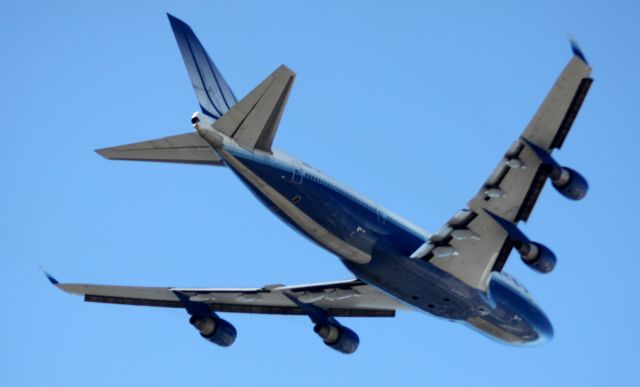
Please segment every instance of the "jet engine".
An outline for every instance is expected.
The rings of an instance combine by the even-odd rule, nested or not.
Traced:
[[[227,347],[232,345],[236,338],[237,332],[234,326],[228,322],[216,316],[216,317],[196,315],[192,315],[189,320],[189,323],[193,325],[200,333],[201,336],[211,342],[223,347]]]
[[[314,327],[314,332],[318,334],[323,340],[326,345],[342,353],[347,354],[353,353],[357,350],[359,343],[359,338],[357,334],[350,329],[343,326],[324,323],[326,324],[316,324]]]
[[[200,112],[194,112],[191,118],[191,122],[193,127],[196,129],[211,129],[215,120],[214,120],[208,116]]]
[[[549,248],[542,244],[537,242],[526,242],[522,243],[516,243],[516,247],[521,256],[521,258],[526,265],[536,271],[543,273],[548,273],[552,271],[556,264],[557,260],[555,255]]]
[[[548,170],[549,176],[555,189],[561,194],[567,198],[573,200],[580,200],[585,197],[588,190],[588,184],[586,180],[581,174],[570,168],[561,166],[550,154],[543,149],[527,140],[523,139],[525,143],[537,156]]]
[[[555,254],[547,247],[541,243],[532,241],[514,224],[485,209],[485,212],[490,216],[506,231],[514,246],[517,250],[525,264],[532,269],[541,273],[550,273],[554,268],[557,261]]]
[[[562,168],[552,170],[550,177],[551,177],[554,188],[565,197],[572,200],[581,200],[586,194],[588,190],[588,183],[584,177],[573,169],[566,167],[560,167]]]

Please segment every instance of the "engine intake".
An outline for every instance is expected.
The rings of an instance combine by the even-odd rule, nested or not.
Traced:
[[[357,350],[359,343],[359,336],[353,331],[347,327],[331,324],[316,324],[314,327],[314,332],[318,334],[323,340],[326,345],[342,353],[347,354],[353,353]]]
[[[524,263],[531,268],[541,273],[550,273],[554,268],[557,261],[555,254],[549,248],[542,244],[537,242],[533,242],[514,224],[486,209],[485,212],[492,218],[507,232],[509,239],[513,242],[514,246],[519,252]]]
[[[237,332],[234,326],[225,320],[218,317],[214,317],[197,315],[192,315],[188,321],[199,331],[201,336],[211,342],[223,347],[231,346],[234,342],[237,336]]]
[[[533,151],[540,160],[549,170],[549,175],[556,190],[565,197],[571,200],[580,200],[586,196],[588,189],[588,183],[582,175],[570,168],[561,166],[548,152],[527,140],[523,139],[524,143]]]
[[[200,112],[194,112],[190,120],[192,125],[195,129],[203,129],[205,128],[210,129],[215,121],[208,116]]]
[[[585,197],[588,190],[588,183],[584,177],[573,169],[566,167],[562,167],[559,169],[554,169],[550,175],[554,188],[565,197],[571,200],[580,200]]]
[[[557,261],[555,254],[546,246],[537,242],[526,242],[522,243],[516,243],[516,247],[521,256],[521,258],[525,264],[536,271],[543,273],[549,273],[555,268]]]

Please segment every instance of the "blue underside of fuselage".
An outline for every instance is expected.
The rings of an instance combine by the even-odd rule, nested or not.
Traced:
[[[254,160],[237,158],[261,179],[290,201],[295,202],[297,207],[321,226],[335,236],[362,251],[368,253],[372,250],[373,245],[382,237],[399,252],[408,256],[426,241],[418,236],[389,219],[374,208],[369,207],[326,183],[309,176],[294,175],[294,170],[287,170],[281,166],[267,165]],[[283,220],[302,232],[294,223],[267,198],[255,189],[243,178],[260,200]]]
[[[550,335],[550,325],[545,319],[537,327],[519,317],[517,312],[490,301],[485,293],[466,285],[456,278],[425,261],[407,258],[425,242],[424,238],[405,226],[394,221],[374,207],[364,203],[352,194],[314,175],[305,175],[299,170],[285,163],[279,164],[271,160],[265,161],[246,154],[234,154],[235,158],[266,183],[326,230],[343,241],[371,256],[371,261],[365,264],[358,264],[340,257],[347,268],[362,280],[381,289],[405,303],[434,315],[452,320],[464,321],[491,337],[516,344],[540,342]],[[239,172],[231,168],[263,204],[288,225],[313,241],[318,243]]]

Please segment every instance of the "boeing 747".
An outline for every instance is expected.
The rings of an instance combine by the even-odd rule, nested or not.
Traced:
[[[222,346],[231,346],[237,335],[235,327],[220,317],[218,313],[254,313],[309,316],[316,332],[326,345],[342,353],[353,353],[359,345],[359,336],[337,319],[344,317],[392,317],[399,309],[411,309],[465,324],[499,341],[517,345],[540,344],[553,336],[552,324],[527,291],[502,269],[514,248],[528,267],[543,274],[551,272],[557,262],[554,253],[543,244],[533,241],[519,229],[518,223],[528,219],[548,178],[559,193],[571,200],[581,200],[587,192],[588,184],[578,172],[561,164],[552,157],[552,151],[562,146],[592,82],[591,69],[579,48],[572,42],[573,55],[525,130],[506,151],[478,193],[437,232],[431,234],[355,192],[312,167],[274,148],[273,141],[296,75],[283,64],[242,99],[238,100],[189,26],[169,14],[169,19],[199,104],[199,110],[191,116],[192,132],[138,143],[101,149],[96,152],[108,159],[172,162],[228,167],[274,215],[309,239],[336,256],[354,275],[354,279],[293,286],[275,285],[241,288],[142,287],[60,283],[47,273],[53,285],[67,292],[84,296],[84,301],[145,306],[183,308],[190,316],[189,321],[206,340]]]

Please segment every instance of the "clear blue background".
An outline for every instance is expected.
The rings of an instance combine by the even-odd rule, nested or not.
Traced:
[[[638,385],[640,265],[638,249],[639,82],[637,66],[640,11],[635,1],[444,2],[344,2],[340,1],[74,2],[3,1],[0,14],[0,256],[2,267],[0,338],[0,385],[84,386],[89,385],[222,386],[430,385]],[[558,159],[584,173],[593,187],[584,202],[568,202],[547,186],[524,232],[554,248],[560,260],[555,272],[545,277],[529,271],[514,255],[505,268],[528,287],[555,324],[556,338],[540,348],[515,348],[498,344],[466,328],[416,312],[401,313],[394,319],[344,319],[361,337],[361,348],[352,356],[344,356],[323,346],[304,317],[225,315],[240,330],[235,346],[225,349],[206,343],[188,323],[184,311],[85,303],[50,286],[37,267],[43,265],[62,281],[169,286],[259,286],[271,283],[305,283],[351,277],[336,258],[303,239],[262,208],[228,170],[195,166],[106,161],[91,150],[191,131],[189,119],[197,105],[165,13],[177,15],[192,26],[239,98],[283,62],[299,74],[274,144],[433,232],[475,193],[508,146],[522,131],[571,55],[566,34],[575,34],[594,69],[595,82]]]

